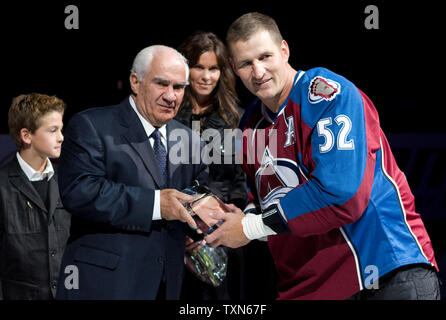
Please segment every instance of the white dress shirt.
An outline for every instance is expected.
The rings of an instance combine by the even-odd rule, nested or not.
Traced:
[[[29,181],[41,181],[45,179],[49,180],[53,177],[54,173],[54,170],[51,162],[47,157],[47,163],[45,168],[43,172],[41,174],[40,171],[39,171],[34,170],[20,155],[18,151],[16,154],[19,165],[25,174]]]
[[[132,97],[129,95],[129,100],[130,104],[140,120],[146,133],[149,138],[149,142],[153,148],[154,142],[154,138],[150,136],[156,128],[148,122],[139,112],[136,107],[136,105]],[[162,219],[160,209],[160,190],[155,190],[154,202],[154,206],[152,220],[158,220]],[[164,125],[158,128],[161,136],[161,141],[166,149],[167,151],[167,132],[166,125]]]

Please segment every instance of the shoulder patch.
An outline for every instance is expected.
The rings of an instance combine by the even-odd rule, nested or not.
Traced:
[[[327,101],[331,101],[335,98],[337,94],[339,94],[341,90],[341,86],[338,82],[318,76],[315,76],[311,81],[308,90],[308,98],[310,103],[315,104],[323,100]]]

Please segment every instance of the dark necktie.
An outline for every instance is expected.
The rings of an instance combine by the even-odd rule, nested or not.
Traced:
[[[156,127],[151,136],[154,138],[154,143],[153,148],[157,162],[161,175],[163,179],[163,183],[166,183],[167,179],[167,154],[166,149],[161,140],[161,136],[159,131]]]

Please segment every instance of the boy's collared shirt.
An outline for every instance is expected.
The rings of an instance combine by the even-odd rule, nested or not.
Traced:
[[[20,155],[18,151],[16,154],[19,165],[25,174],[29,181],[40,181],[46,179],[49,181],[53,176],[54,174],[54,169],[50,160],[47,157],[47,164],[44,171],[40,173],[41,172],[34,170]]]

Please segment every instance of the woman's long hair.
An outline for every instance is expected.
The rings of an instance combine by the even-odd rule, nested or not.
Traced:
[[[209,32],[197,31],[188,37],[177,49],[185,56],[188,61],[190,69],[197,64],[201,55],[206,52],[210,51],[215,53],[220,71],[220,77],[217,85],[212,93],[211,104],[218,107],[218,113],[230,127],[234,128],[238,126],[240,118],[237,108],[239,101],[235,88],[236,80],[233,72],[230,66],[228,52],[226,47],[220,39],[213,33]],[[192,93],[189,85],[185,91],[183,102],[181,108],[192,108]]]

